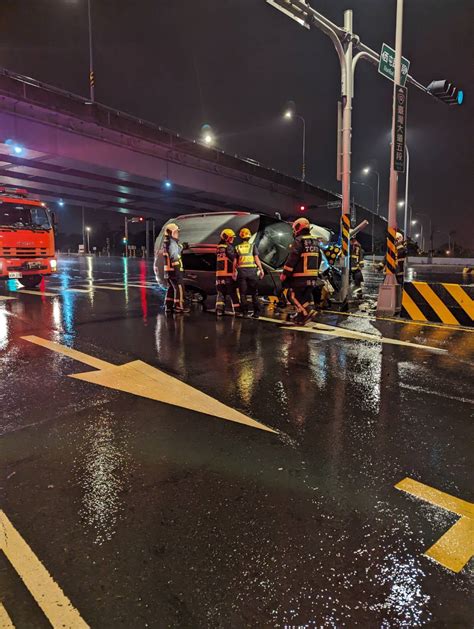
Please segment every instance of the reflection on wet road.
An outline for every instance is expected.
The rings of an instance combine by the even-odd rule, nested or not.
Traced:
[[[1,509],[86,622],[93,627],[209,627],[362,626],[366,627],[471,626],[473,563],[468,560],[458,573],[425,554],[461,517],[441,506],[395,489],[404,478],[472,503],[473,332],[442,326],[428,326],[334,313],[322,314],[308,332],[288,327],[268,311],[269,322],[216,317],[196,306],[184,317],[166,317],[162,311],[163,295],[145,261],[67,258],[61,261],[61,272],[36,291],[23,291],[11,283],[0,290]],[[0,552],[0,609],[15,626],[47,626],[30,587]],[[244,422],[218,421],[222,408],[277,431],[256,430]],[[150,380],[137,392],[137,364]]]

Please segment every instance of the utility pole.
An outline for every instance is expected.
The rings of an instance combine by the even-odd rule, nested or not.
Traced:
[[[85,245],[86,241],[85,224],[85,209],[83,205],[82,207],[82,237],[83,251],[85,252],[86,250]]]
[[[394,70],[393,103],[392,110],[392,124],[391,159],[389,193],[388,222],[387,239],[386,272],[384,283],[379,289],[379,294],[377,308],[377,313],[393,315],[401,308],[401,288],[396,280],[397,262],[396,235],[397,231],[397,205],[398,173],[395,166],[396,129],[397,113],[397,96],[401,78],[401,68],[403,21],[403,0],[397,0],[396,25],[396,36]]]
[[[149,232],[149,221],[147,218],[145,223],[146,237],[146,246],[145,244],[146,252],[146,258],[149,258],[150,254]]]
[[[90,102],[93,103],[95,102],[95,79],[93,59],[93,48],[92,25],[91,0],[87,0],[88,2],[88,22],[89,44],[89,78],[90,98]]]

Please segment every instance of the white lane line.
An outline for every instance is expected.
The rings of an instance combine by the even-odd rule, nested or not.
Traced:
[[[0,301],[5,301],[18,299],[16,297],[8,296],[6,296],[0,295]]]
[[[448,395],[442,392],[425,389],[421,387],[404,383],[400,383],[399,385],[401,389],[402,388],[425,394],[429,394],[460,402],[469,404],[474,405],[474,399],[465,398],[454,396]]]
[[[57,294],[45,291],[37,291],[25,289],[19,289],[16,291],[11,291],[17,294],[26,294],[38,296],[43,297],[43,296],[50,297],[55,297],[58,295]]]

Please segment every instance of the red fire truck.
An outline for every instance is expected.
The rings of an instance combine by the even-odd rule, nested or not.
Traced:
[[[54,215],[47,209],[46,204],[36,199],[29,199],[27,190],[0,187],[0,280],[11,279],[17,279],[24,287],[33,288],[39,285],[43,277],[55,272],[57,268],[57,261],[55,255]]]

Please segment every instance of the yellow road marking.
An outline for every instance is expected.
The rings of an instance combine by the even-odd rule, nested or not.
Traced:
[[[443,323],[450,324],[459,325],[458,321],[429,285],[423,282],[412,282],[412,285],[416,288]]]
[[[427,550],[425,554],[453,572],[459,572],[474,555],[474,504],[458,498],[409,478],[405,478],[394,486],[395,488],[406,492],[429,503],[447,510],[460,516],[459,520],[432,546]]]
[[[446,349],[439,348],[400,340],[352,330],[338,326],[333,326],[322,323],[313,323],[306,326],[290,326],[284,321],[264,317],[260,317],[261,320],[279,324],[283,329],[287,330],[326,335],[327,336],[347,338],[358,340],[366,340],[370,341],[422,349],[442,353],[447,353]]]
[[[17,299],[15,298],[17,297],[5,296],[0,295],[0,301],[4,301]]]
[[[117,286],[105,286],[94,284],[92,287],[93,290],[98,289],[102,289],[116,291],[124,291],[124,288],[121,288]],[[89,289],[86,291],[88,292],[91,290]]]
[[[21,288],[13,292],[19,294],[28,294],[43,297],[43,296],[50,297],[54,297],[58,296],[54,293],[52,293],[45,291],[36,291],[27,289],[23,289]]]
[[[456,326],[456,328],[438,323],[415,321],[405,319],[390,317],[383,317],[367,314],[344,312],[328,310],[324,310],[323,313],[333,314],[341,316],[361,318],[373,321],[379,321],[377,320],[394,322],[403,325],[412,325],[437,328],[470,333],[474,333],[474,330],[466,327]]]
[[[35,344],[64,355],[97,369],[106,369],[114,366],[112,364],[97,358],[91,356],[55,342],[32,335],[23,337],[21,338]]]
[[[420,321],[427,321],[426,317],[422,312],[417,305],[406,291],[403,291],[402,303],[402,307],[406,310],[412,319]]]
[[[4,606],[3,606],[1,602],[0,603],[0,628],[3,629],[15,629],[15,628]]]
[[[393,339],[355,331],[343,328],[326,326],[320,329],[318,325],[316,327],[304,326],[283,326],[283,329],[288,330],[294,330],[302,332],[338,337],[347,338],[357,340],[367,340],[371,342],[377,342],[385,344],[389,344],[421,349],[443,353],[447,353],[447,350],[435,347],[413,343],[396,339]]]
[[[474,301],[470,297],[463,289],[460,285],[448,283],[442,283],[443,286],[450,294],[460,306],[468,315],[474,322]]]
[[[57,628],[84,629],[88,627],[76,609],[25,541],[16,530],[4,512],[0,510],[0,548],[5,554],[7,558],[53,627]]]
[[[209,415],[269,432],[276,433],[276,431],[228,406],[183,382],[141,361],[134,361],[120,366],[114,365],[54,342],[34,336],[27,336],[23,339],[62,354],[100,370],[71,375],[71,377],[109,388],[122,391],[164,403]]]

